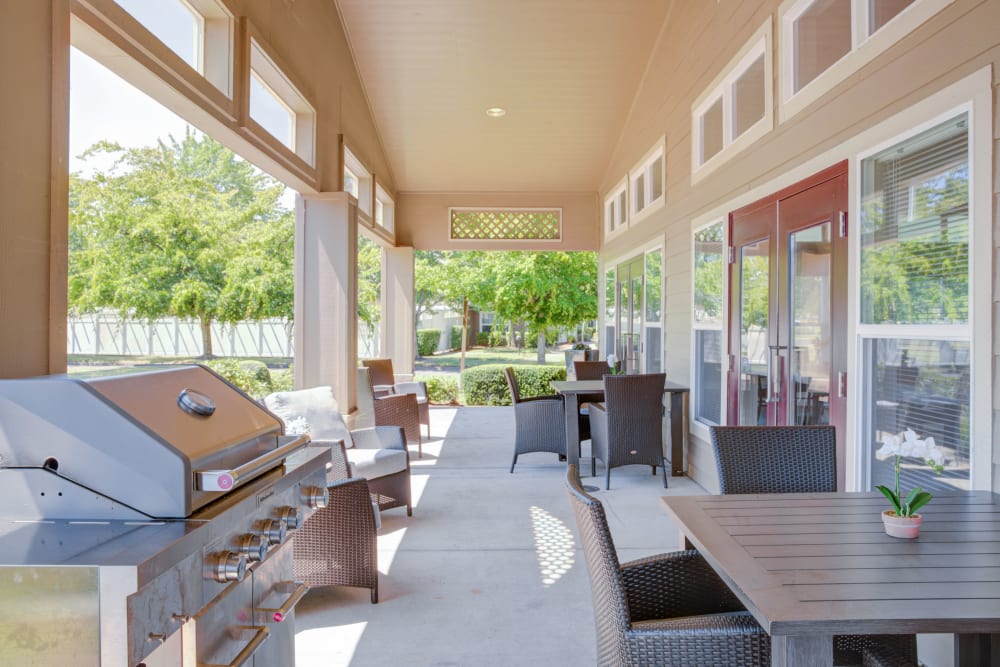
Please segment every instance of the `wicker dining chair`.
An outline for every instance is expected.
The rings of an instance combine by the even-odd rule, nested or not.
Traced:
[[[373,392],[376,398],[391,394],[410,394],[415,395],[419,413],[419,424],[426,426],[428,438],[430,435],[430,417],[429,404],[426,383],[422,382],[396,382],[391,359],[386,358],[362,359],[362,366],[370,369]]]
[[[366,414],[370,408],[375,426],[398,426],[403,428],[407,444],[417,444],[418,458],[422,458],[422,438],[419,405],[417,396],[411,393],[391,394],[377,394],[374,390],[371,368],[366,367],[358,367],[358,390],[359,412]],[[362,406],[362,400],[367,403]]]
[[[596,458],[606,465],[606,489],[610,489],[610,473],[612,468],[626,465],[639,464],[650,465],[655,476],[657,466],[661,466],[664,489],[668,486],[662,434],[663,422],[663,402],[665,374],[623,375],[608,375],[604,377],[605,403],[590,404],[589,416],[591,429],[592,465],[592,476],[596,474]]]
[[[714,426],[709,429],[715,454],[721,494],[732,494],[837,492],[836,429],[829,425],[815,426]],[[916,636],[912,635],[840,635],[834,637],[834,661],[836,665],[862,665],[866,649],[876,649],[876,655],[887,655],[916,664],[917,655]]]
[[[583,491],[576,465],[569,465],[566,483],[590,580],[596,625],[597,663],[598,667],[731,667],[736,665],[750,667],[770,665],[770,638],[704,559],[694,550],[669,553],[625,563],[619,562],[602,503]]]
[[[377,530],[370,489],[366,478],[349,478],[349,467],[342,440],[331,444],[333,459],[327,477],[329,499],[326,506],[316,510],[293,534],[294,577],[312,586],[344,586],[369,588],[372,604],[378,603]]]
[[[527,398],[521,398],[518,382],[512,367],[506,367],[504,373],[511,395],[514,413],[515,427],[515,435],[514,452],[510,472],[513,473],[519,454],[534,452],[550,452],[563,456],[567,455],[567,446],[564,416],[564,403],[562,397],[557,395],[550,395]]]
[[[603,392],[593,394],[580,394],[578,400],[580,417],[579,422],[580,441],[591,439],[591,435],[589,419],[589,407],[591,403],[598,403],[604,400]],[[610,372],[606,362],[598,361],[585,361],[574,361],[574,373],[576,380],[602,380],[604,375]]]

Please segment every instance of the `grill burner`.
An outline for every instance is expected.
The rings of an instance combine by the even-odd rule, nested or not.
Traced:
[[[0,380],[0,664],[68,664],[110,667],[222,665],[294,665],[294,606],[308,589],[292,580],[292,553],[286,540],[313,509],[325,504],[325,466],[330,450],[310,447],[307,436],[283,436],[281,421],[206,367],[188,366],[148,373],[83,381],[58,376],[19,380]]]

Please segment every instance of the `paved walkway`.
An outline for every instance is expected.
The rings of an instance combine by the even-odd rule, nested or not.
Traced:
[[[424,459],[413,459],[414,515],[408,519],[403,509],[384,511],[379,539],[380,604],[370,605],[367,590],[333,587],[311,591],[297,608],[297,667],[497,666],[540,665],[549,667],[595,664],[594,624],[589,584],[564,483],[566,466],[548,453],[522,454],[514,474],[509,474],[513,434],[513,414],[510,408],[465,407],[432,409],[432,440],[424,445]],[[670,490],[663,490],[660,476],[652,477],[648,467],[634,466],[612,470],[611,489],[594,494],[604,502],[621,560],[625,561],[677,548],[678,530],[665,516],[658,499],[663,495],[705,493],[699,486],[685,478],[670,478]]]

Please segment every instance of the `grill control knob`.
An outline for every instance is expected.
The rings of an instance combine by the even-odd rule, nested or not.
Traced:
[[[238,543],[240,552],[246,555],[247,559],[252,562],[264,560],[268,554],[269,542],[260,535],[254,534],[245,534],[238,539]]]
[[[245,575],[247,562],[244,555],[225,551],[215,555],[215,560],[211,570],[210,577],[221,583],[227,583],[233,581],[242,581]]]
[[[321,509],[327,506],[329,499],[329,494],[328,490],[325,486],[321,487],[313,486],[305,486],[302,490],[304,503],[309,507],[313,509]]]
[[[297,509],[293,507],[284,507],[279,509],[279,516],[280,520],[284,521],[289,530],[293,530],[298,528],[300,524],[300,517]]]
[[[284,542],[286,535],[286,525],[284,521],[273,519],[265,519],[259,525],[259,533],[265,542],[271,545],[279,545]]]

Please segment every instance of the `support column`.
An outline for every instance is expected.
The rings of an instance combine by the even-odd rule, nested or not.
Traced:
[[[13,378],[66,372],[67,302],[69,40],[69,1],[31,2],[0,0],[0,89],[7,93],[0,125],[0,199],[5,205],[0,221],[0,378]]]
[[[399,374],[412,374],[415,355],[414,288],[414,249],[410,247],[385,248],[383,271],[382,292],[382,321],[381,325],[382,347],[384,354],[392,359],[394,371]]]
[[[341,413],[350,413],[356,408],[357,360],[357,205],[347,193],[338,192],[301,195],[297,196],[295,239],[295,387],[300,388],[331,385]]]

